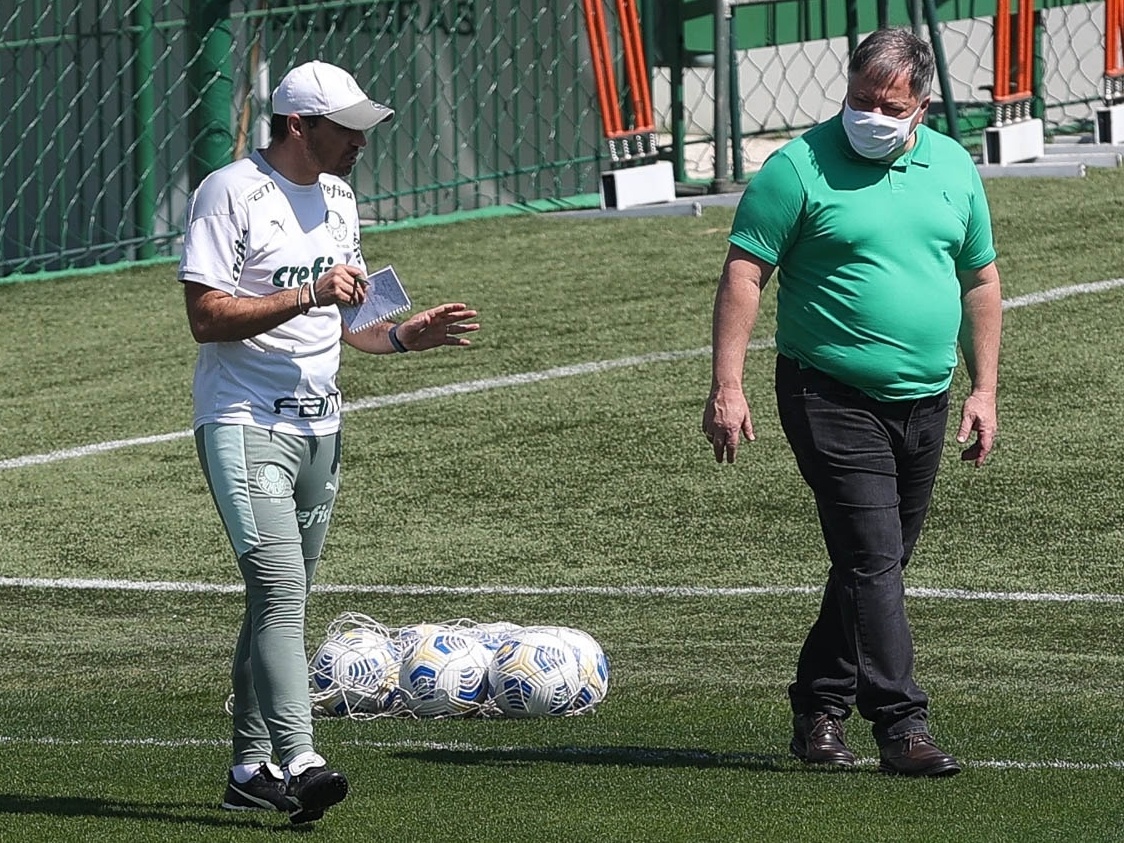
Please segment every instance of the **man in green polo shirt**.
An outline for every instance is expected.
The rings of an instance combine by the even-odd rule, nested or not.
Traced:
[[[754,440],[751,412],[742,385],[746,349],[758,312],[761,291],[777,269],[776,398],[782,426],[803,477],[811,488],[831,564],[818,617],[803,643],[789,696],[793,712],[792,753],[808,763],[851,767],[856,759],[846,743],[843,722],[854,708],[871,723],[885,773],[938,777],[959,772],[957,760],[936,746],[928,730],[928,698],[913,680],[913,642],[904,609],[903,574],[921,530],[941,458],[958,343],[972,384],[962,405],[957,441],[969,444],[960,456],[979,467],[992,449],[997,428],[996,392],[1001,320],[1001,296],[987,202],[975,164],[960,144],[923,126],[935,67],[930,46],[904,29],[884,29],[867,36],[851,56],[844,110],[772,154],[748,186],[737,210],[714,306],[712,383],[702,425],[718,462],[734,462],[741,436]]]

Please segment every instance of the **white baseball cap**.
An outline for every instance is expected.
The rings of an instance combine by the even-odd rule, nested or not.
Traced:
[[[274,114],[310,116],[324,116],[349,129],[366,131],[383,121],[393,118],[394,110],[368,98],[350,73],[332,64],[314,60],[291,69],[282,79],[272,94],[272,110]]]

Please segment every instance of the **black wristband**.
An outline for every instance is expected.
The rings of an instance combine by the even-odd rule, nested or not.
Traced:
[[[398,323],[391,327],[388,333],[388,338],[390,343],[396,352],[401,353],[406,353],[408,350],[397,336]]]

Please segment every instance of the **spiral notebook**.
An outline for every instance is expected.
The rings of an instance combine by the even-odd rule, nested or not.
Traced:
[[[366,298],[361,305],[339,305],[339,310],[347,327],[350,332],[357,332],[379,322],[385,321],[410,309],[412,305],[411,301],[392,266],[388,266],[370,275],[366,280]]]

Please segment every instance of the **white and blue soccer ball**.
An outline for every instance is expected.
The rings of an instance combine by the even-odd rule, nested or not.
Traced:
[[[610,670],[609,662],[599,642],[591,635],[583,630],[569,627],[544,627],[540,628],[557,636],[572,650],[579,667],[580,685],[578,693],[572,705],[570,713],[582,713],[591,710],[605,698],[609,690]]]
[[[444,717],[478,713],[489,696],[488,669],[493,654],[482,642],[460,630],[440,629],[418,639],[404,655],[399,672],[398,681],[401,701],[407,709],[420,717]]]
[[[490,650],[494,652],[513,634],[524,629],[516,623],[504,621],[479,623],[464,629],[465,633],[479,640]]]
[[[334,634],[321,644],[310,662],[310,677],[314,702],[329,715],[377,714],[391,710],[397,698],[397,685],[400,657],[397,644],[386,635],[364,628],[355,628]]]
[[[449,624],[441,623],[430,623],[426,622],[404,627],[397,630],[396,635],[400,649],[404,654],[415,647],[421,640],[438,632],[454,631],[455,627]]]
[[[541,629],[529,628],[511,634],[494,653],[489,671],[489,681],[494,702],[503,714],[515,718],[559,716],[571,711],[581,691],[581,670],[573,648],[555,633]]]

